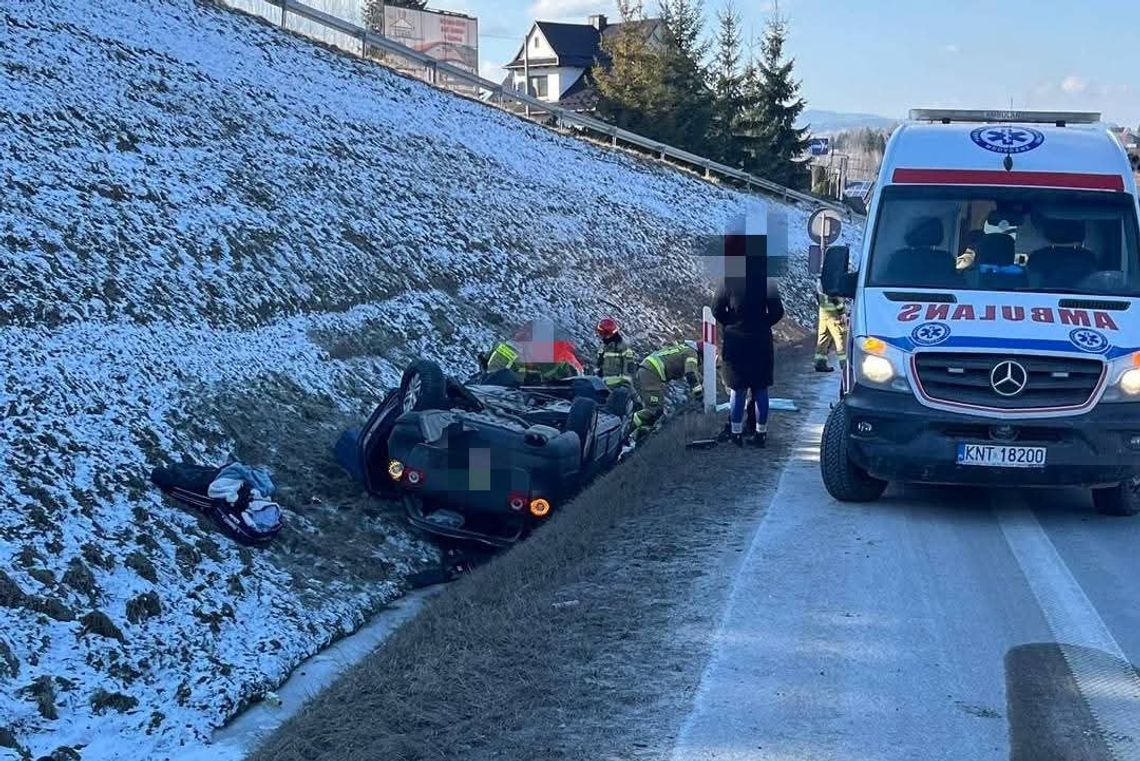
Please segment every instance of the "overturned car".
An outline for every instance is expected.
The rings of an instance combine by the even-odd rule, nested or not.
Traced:
[[[548,517],[594,477],[616,465],[631,432],[634,402],[628,389],[610,390],[600,378],[579,375],[526,386],[511,372],[483,372],[463,382],[445,375],[434,362],[416,361],[405,370],[399,387],[391,390],[360,431],[347,431],[338,445],[338,458],[373,494],[402,499],[411,524],[433,534],[500,547],[510,545]]]

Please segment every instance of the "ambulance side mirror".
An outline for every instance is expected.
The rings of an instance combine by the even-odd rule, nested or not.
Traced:
[[[836,296],[846,298],[854,298],[857,281],[857,274],[848,272],[850,253],[849,246],[830,246],[825,253],[821,276],[821,286],[824,293],[830,296]]]

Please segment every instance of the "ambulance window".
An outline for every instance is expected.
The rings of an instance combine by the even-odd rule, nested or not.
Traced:
[[[1048,292],[1140,296],[1140,244],[1134,203],[1127,194],[1067,191],[1053,189],[895,186],[884,189],[872,234],[867,285],[874,287],[889,287]]]

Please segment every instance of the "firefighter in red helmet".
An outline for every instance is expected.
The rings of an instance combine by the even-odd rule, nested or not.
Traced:
[[[636,355],[626,342],[620,332],[617,322],[613,318],[605,317],[597,323],[596,331],[602,342],[597,355],[595,373],[612,389],[623,386],[631,388],[637,367]]]

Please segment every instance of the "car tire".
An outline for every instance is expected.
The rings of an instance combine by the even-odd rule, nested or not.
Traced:
[[[1123,517],[1136,516],[1140,511],[1140,478],[1135,478],[1109,488],[1093,489],[1092,494],[1094,506],[1098,512],[1104,515]]]
[[[582,460],[583,464],[588,464],[591,458],[596,436],[598,410],[596,401],[583,397],[578,397],[572,401],[566,422],[565,431],[577,433],[580,441]]]
[[[623,420],[631,416],[633,412],[633,403],[631,394],[629,390],[625,388],[617,388],[611,392],[605,407],[608,412],[623,419]]]
[[[401,384],[401,405],[403,413],[436,409],[448,409],[447,383],[446,378],[439,366],[433,362],[425,360],[418,360],[410,365],[405,371]]]
[[[849,427],[847,406],[841,402],[832,409],[825,425],[820,446],[820,464],[822,479],[829,494],[839,502],[871,502],[881,497],[887,486],[887,482],[873,477],[850,460],[849,452]]]

